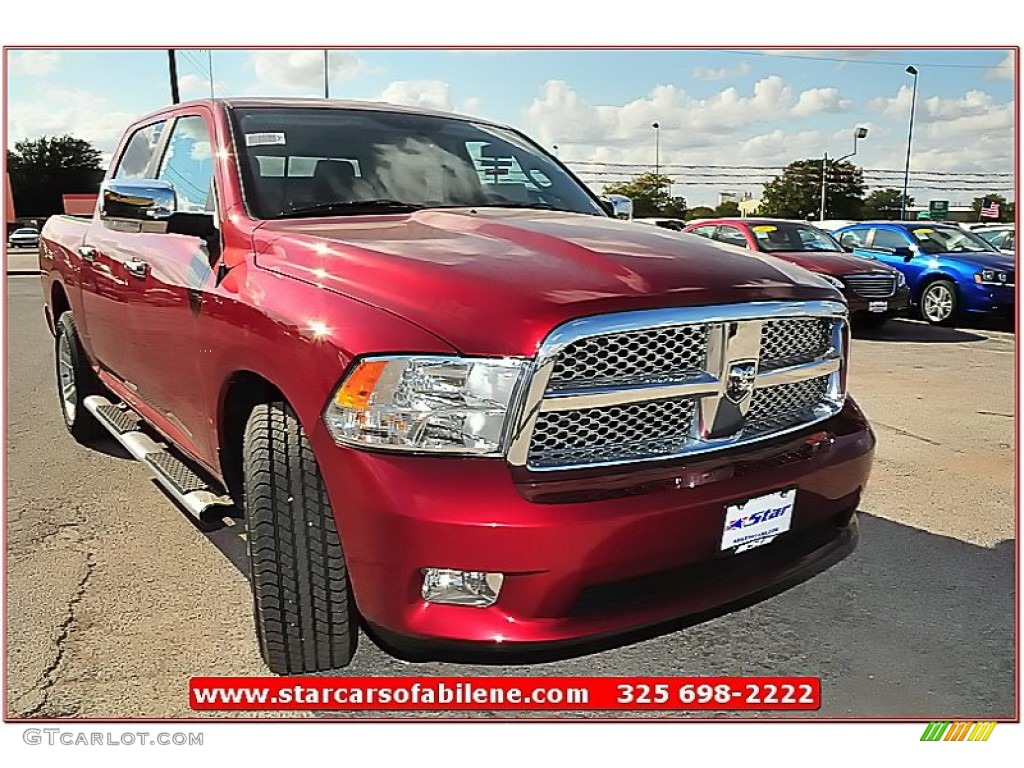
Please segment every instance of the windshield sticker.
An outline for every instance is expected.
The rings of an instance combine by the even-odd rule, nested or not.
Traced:
[[[245,134],[246,142],[246,146],[250,147],[276,145],[286,145],[285,132],[261,132],[259,133],[251,133]]]
[[[928,228],[924,228],[918,229],[913,230],[915,235],[926,235],[933,234],[935,230]]]
[[[771,225],[759,225],[752,228],[754,232],[760,233],[764,233],[776,231],[778,227]]]

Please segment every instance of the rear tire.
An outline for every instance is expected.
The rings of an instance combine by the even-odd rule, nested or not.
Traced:
[[[61,412],[67,430],[80,443],[87,444],[105,433],[104,428],[83,405],[84,399],[91,395],[104,394],[105,390],[89,363],[80,342],[71,311],[65,311],[58,319],[56,325],[55,354],[57,390]]]
[[[247,421],[243,447],[244,501],[256,627],[263,658],[272,671],[281,675],[321,672],[348,666],[354,654],[359,631],[344,558],[326,488],[309,442],[292,409],[284,402],[256,405]]]

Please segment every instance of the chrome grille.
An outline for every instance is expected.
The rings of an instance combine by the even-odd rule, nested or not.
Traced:
[[[787,428],[813,418],[813,409],[822,403],[829,387],[829,376],[822,377],[755,390],[746,419],[745,434],[750,435],[762,434]]]
[[[844,401],[841,385],[847,309],[838,301],[774,302],[630,312],[578,319],[555,329],[541,347],[517,423],[511,429],[508,462],[538,471],[616,464],[683,456],[737,446],[811,424],[838,413]]]
[[[818,318],[770,320],[763,323],[759,355],[762,369],[776,367],[814,358],[823,355],[831,346],[831,320]]]
[[[895,275],[879,274],[859,274],[846,276],[842,279],[849,289],[858,295],[865,298],[890,298],[895,294],[897,280]]]
[[[543,413],[535,425],[529,456],[529,465],[539,467],[583,465],[613,460],[639,460],[678,453],[691,435],[695,406],[692,399],[674,398],[588,409]]]
[[[583,385],[592,386],[611,383],[636,382],[652,382],[676,379],[704,369],[707,343],[707,328],[703,324],[650,329],[586,338],[569,344],[556,359],[549,385],[552,389],[567,389]]]

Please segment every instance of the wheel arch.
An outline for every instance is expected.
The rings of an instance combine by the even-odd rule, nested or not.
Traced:
[[[914,296],[914,303],[919,304],[924,293],[927,289],[929,285],[941,280],[952,283],[956,299],[961,300],[961,295],[960,286],[958,278],[954,275],[946,272],[938,271],[934,271],[922,276],[917,283],[917,289]]]
[[[290,402],[281,387],[260,373],[246,369],[234,371],[225,381],[219,399],[217,432],[218,438],[218,457],[225,486],[232,498],[241,499],[242,481],[242,455],[245,427],[252,410],[258,405],[280,400]]]
[[[46,318],[51,334],[56,336],[56,322],[65,311],[71,311],[71,305],[66,289],[61,281],[54,279],[50,287],[49,303],[46,309]]]

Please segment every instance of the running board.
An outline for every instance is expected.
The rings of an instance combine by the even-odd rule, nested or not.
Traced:
[[[183,462],[142,431],[142,422],[135,412],[123,405],[115,405],[103,396],[93,395],[85,398],[83,405],[134,458],[146,466],[160,485],[193,516],[200,520],[205,511],[216,506],[231,507],[235,504],[229,497],[214,493],[205,482]]]

